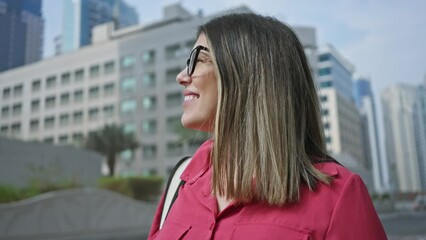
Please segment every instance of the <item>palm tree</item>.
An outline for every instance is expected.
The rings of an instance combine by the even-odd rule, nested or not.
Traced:
[[[86,147],[99,153],[103,155],[107,158],[107,164],[109,171],[109,176],[114,176],[116,159],[116,155],[121,152],[125,150],[132,150],[136,149],[139,145],[138,141],[133,134],[127,134],[122,126],[118,126],[114,124],[110,125],[106,125],[101,129],[89,135],[86,143]]]

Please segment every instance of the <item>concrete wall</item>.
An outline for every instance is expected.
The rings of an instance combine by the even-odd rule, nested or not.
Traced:
[[[0,185],[10,185],[18,187],[23,187],[35,181],[45,181],[54,183],[74,181],[85,186],[91,186],[96,184],[101,175],[101,168],[103,157],[96,153],[82,149],[69,146],[55,146],[51,144],[32,142],[24,142],[0,137]]]

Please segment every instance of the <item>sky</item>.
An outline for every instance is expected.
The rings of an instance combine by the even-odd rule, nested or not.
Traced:
[[[208,1],[194,0],[125,0],[129,5],[134,6],[139,14],[140,23],[145,24],[156,21],[161,19],[164,6],[180,2],[188,10],[195,14],[201,9],[206,16],[229,8],[245,5],[258,13],[275,17],[294,26],[311,26],[316,28],[319,49],[326,44],[331,44],[351,63],[355,66],[357,76],[364,76],[370,78],[376,97],[388,86],[397,83],[403,83],[418,85],[423,82],[426,74],[426,15],[424,11],[426,7],[426,1],[420,0],[213,0]],[[43,12],[45,20],[44,57],[52,56],[54,52],[53,38],[62,33],[63,0],[43,0]]]

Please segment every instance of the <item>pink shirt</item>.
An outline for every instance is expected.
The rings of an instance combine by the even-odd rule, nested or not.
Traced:
[[[318,239],[337,240],[378,240],[387,239],[383,228],[374,208],[367,190],[360,177],[341,166],[332,162],[315,164],[315,168],[335,178],[330,185],[319,184],[316,191],[312,192],[302,186],[300,202],[286,207],[274,207],[261,203],[256,202],[244,205],[237,205],[231,204],[221,212],[218,211],[217,200],[211,195],[211,182],[212,170],[209,163],[209,153],[213,141],[207,141],[198,149],[190,163],[181,176],[186,183],[180,190],[178,197],[171,209],[162,229],[158,231],[164,196],[157,210],[148,239],[162,240],[189,239],[197,240],[210,239],[237,239],[248,240],[265,239],[314,240]]]

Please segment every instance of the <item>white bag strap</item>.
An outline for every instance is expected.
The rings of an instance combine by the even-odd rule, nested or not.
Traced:
[[[166,194],[164,202],[163,207],[159,229],[161,229],[167,216],[170,209],[177,197],[178,192],[178,188],[184,184],[185,182],[179,178],[181,175],[186,168],[192,158],[190,157],[186,157],[182,159],[181,159],[175,167],[174,171],[172,171],[172,174],[169,179],[169,182],[166,188]]]

